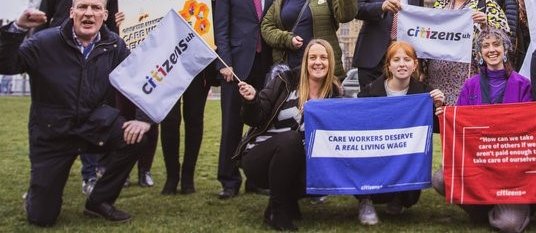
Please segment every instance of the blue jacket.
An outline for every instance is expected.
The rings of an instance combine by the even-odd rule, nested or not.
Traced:
[[[31,142],[33,133],[38,132],[40,136],[51,140],[73,135],[79,136],[96,145],[108,139],[110,127],[119,115],[119,111],[113,107],[115,100],[115,90],[109,82],[109,75],[114,68],[128,56],[129,52],[123,40],[103,26],[100,31],[101,39],[95,46],[86,61],[76,44],[73,37],[72,20],[68,20],[60,27],[49,28],[39,32],[24,41],[25,33],[14,33],[7,31],[11,24],[0,28],[0,74],[14,74],[27,72],[30,77],[32,103],[31,107],[29,125]],[[148,120],[145,116],[143,120]]]

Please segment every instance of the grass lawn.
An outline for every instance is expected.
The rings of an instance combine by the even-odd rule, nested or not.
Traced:
[[[191,195],[161,196],[160,192],[165,180],[165,170],[160,148],[158,148],[152,170],[156,185],[151,188],[140,188],[136,184],[123,190],[116,205],[135,216],[128,224],[114,224],[101,220],[87,217],[82,214],[84,203],[84,196],[81,191],[80,161],[76,160],[65,188],[62,211],[55,226],[41,231],[66,232],[263,232],[271,229],[262,223],[262,214],[267,201],[267,196],[244,194],[230,200],[223,201],[216,198],[221,186],[216,179],[220,131],[220,109],[218,100],[209,100],[206,107],[205,118],[205,133],[197,167],[195,179],[197,192]],[[395,217],[386,216],[383,211],[384,206],[376,206],[381,220],[380,225],[369,227],[359,225],[357,217],[357,201],[351,196],[331,196],[326,203],[315,205],[305,199],[300,202],[304,219],[296,223],[302,232],[356,232],[360,231],[375,232],[491,232],[487,225],[477,225],[470,223],[466,215],[458,207],[446,205],[444,199],[431,189],[424,191],[418,204],[406,211],[403,215]],[[0,104],[2,114],[0,118],[0,217],[0,232],[33,232],[40,229],[26,223],[21,196],[28,187],[29,171],[27,132],[28,111],[30,102],[29,97],[1,97]],[[439,142],[437,136],[434,141],[434,171],[440,163]],[[136,167],[131,175],[133,183],[137,182]]]

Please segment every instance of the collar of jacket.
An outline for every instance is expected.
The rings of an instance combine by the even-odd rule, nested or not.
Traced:
[[[384,84],[386,77],[384,74],[370,84],[369,85],[369,93],[371,97],[387,96],[387,95]],[[425,88],[424,84],[418,81],[411,77],[409,87],[407,94],[414,94],[421,93],[423,88]]]

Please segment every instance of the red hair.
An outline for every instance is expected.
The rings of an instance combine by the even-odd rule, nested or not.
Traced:
[[[384,69],[384,73],[388,79],[392,78],[392,75],[389,70],[390,61],[394,56],[398,49],[402,49],[406,54],[414,60],[416,64],[416,68],[414,73],[412,75],[413,78],[417,78],[419,74],[419,67],[417,55],[415,50],[412,46],[412,45],[407,42],[403,41],[394,41],[388,48],[385,57]]]

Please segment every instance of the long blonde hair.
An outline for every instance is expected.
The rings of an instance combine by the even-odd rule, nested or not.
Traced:
[[[316,44],[323,46],[326,50],[328,55],[328,70],[326,78],[322,82],[320,93],[320,98],[324,98],[328,97],[332,94],[333,90],[333,84],[337,87],[339,86],[339,82],[338,78],[334,74],[335,67],[335,63],[334,52],[332,47],[328,41],[321,39],[312,39],[308,44],[304,51],[304,54],[302,59],[300,76],[298,88],[298,106],[300,110],[303,110],[304,103],[308,100],[310,92],[309,82],[308,63],[308,55],[311,47]]]

